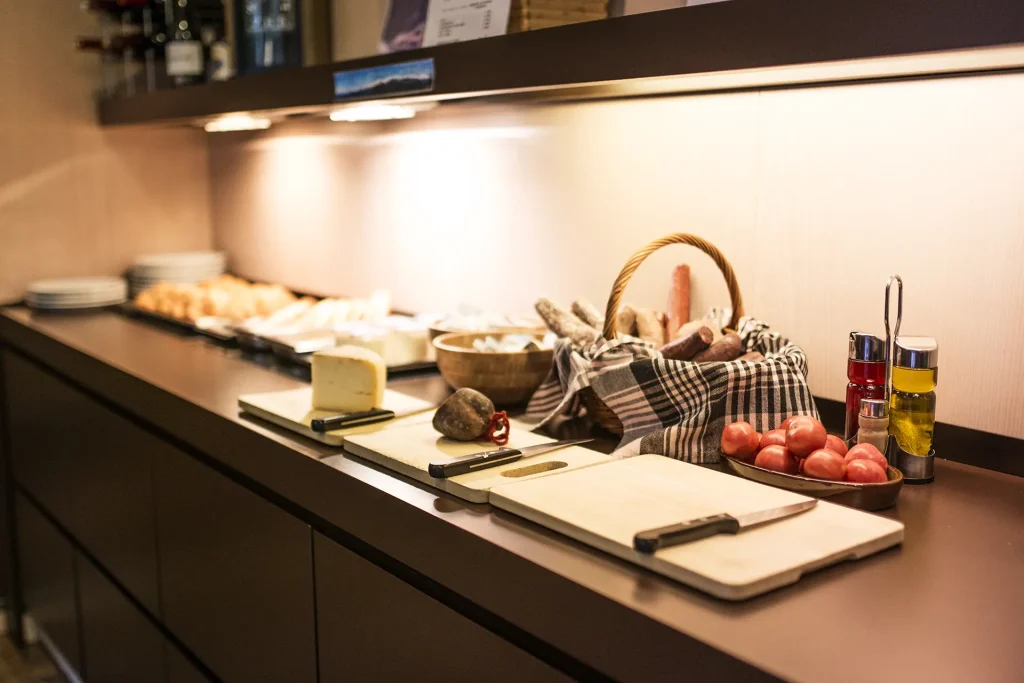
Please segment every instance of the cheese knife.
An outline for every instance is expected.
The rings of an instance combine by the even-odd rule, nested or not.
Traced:
[[[434,478],[443,479],[515,462],[522,459],[539,455],[570,446],[588,442],[594,439],[578,439],[564,440],[520,448],[502,448],[458,457],[442,462],[429,463],[428,468],[428,475]]]
[[[737,534],[741,531],[782,519],[807,511],[816,505],[817,499],[810,499],[796,503],[737,516],[719,514],[639,532],[634,537],[633,545],[635,550],[647,554],[652,554],[658,550],[687,543],[720,534]]]

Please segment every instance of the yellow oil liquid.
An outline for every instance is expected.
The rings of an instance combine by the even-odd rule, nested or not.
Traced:
[[[892,386],[895,391],[916,394],[924,394],[934,391],[937,385],[937,368],[927,369],[912,369],[893,366],[892,371]]]
[[[936,396],[934,392],[918,393],[908,393],[894,390],[891,395],[889,430],[903,450],[914,455],[928,455],[932,449],[935,418]],[[894,368],[894,387],[896,368]]]

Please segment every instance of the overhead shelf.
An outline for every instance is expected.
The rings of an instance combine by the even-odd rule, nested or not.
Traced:
[[[228,81],[100,101],[98,118],[103,125],[166,124],[201,121],[234,112],[293,112],[325,110],[335,106],[334,73],[426,59],[434,61],[435,77],[433,91],[416,99],[451,100],[475,98],[591,99],[837,81],[1024,68],[1024,1],[1011,0],[732,0],[718,3],[591,22],[317,66],[278,70]]]

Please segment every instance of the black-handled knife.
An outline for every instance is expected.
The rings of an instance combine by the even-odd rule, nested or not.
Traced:
[[[634,549],[642,553],[651,554],[661,549],[683,544],[721,534],[736,534],[743,530],[795,515],[812,508],[816,505],[817,499],[808,500],[781,507],[769,509],[735,517],[727,514],[719,514],[639,532],[633,538]]]
[[[503,448],[457,457],[447,461],[428,464],[428,473],[431,477],[440,479],[449,478],[475,471],[515,462],[524,458],[539,455],[566,447],[592,441],[588,439],[565,440],[521,448]]]
[[[321,433],[343,428],[372,424],[392,419],[396,416],[394,411],[382,409],[375,409],[369,411],[355,412],[320,418],[311,419],[310,428],[316,432]]]

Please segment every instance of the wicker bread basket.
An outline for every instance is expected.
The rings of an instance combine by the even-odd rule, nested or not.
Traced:
[[[618,336],[617,315],[625,290],[634,273],[648,256],[665,246],[676,244],[684,244],[696,247],[712,258],[725,278],[730,297],[732,315],[727,329],[735,329],[740,319],[744,314],[742,297],[735,273],[730,263],[715,245],[699,237],[684,233],[677,233],[653,241],[635,253],[621,270],[613,285],[607,304],[603,334],[605,339],[612,340]],[[621,436],[624,430],[621,422],[615,414],[596,394],[592,387],[585,387],[579,393],[582,401],[592,419],[609,432]]]

